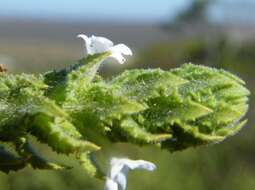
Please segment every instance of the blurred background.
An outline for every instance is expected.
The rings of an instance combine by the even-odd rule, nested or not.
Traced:
[[[88,0],[46,0],[42,1],[26,0],[0,0],[0,63],[6,66],[10,72],[19,73],[23,72],[32,73],[44,72],[48,70],[62,68],[73,63],[83,56],[83,42],[75,36],[80,33],[99,35],[112,39],[116,43],[124,43],[133,49],[134,55],[127,64],[121,65],[114,63],[104,65],[101,71],[104,76],[111,77],[129,68],[157,68],[168,69],[177,67],[186,62],[191,62],[229,70],[244,79],[252,93],[250,102],[249,123],[239,134],[217,145],[188,150],[171,154],[153,147],[140,147],[124,144],[116,144],[106,147],[97,155],[103,168],[107,169],[107,164],[111,156],[127,156],[133,159],[145,159],[154,162],[159,168],[153,173],[138,171],[131,172],[129,176],[128,189],[143,190],[183,190],[187,189],[192,190],[251,190],[255,189],[255,119],[254,115],[255,109],[254,93],[255,95],[255,0],[159,0],[155,1],[141,0],[127,0],[123,1],[113,0],[102,1]],[[16,173],[4,174],[0,172],[0,190],[74,190],[78,189],[99,190],[103,189],[103,182],[88,177],[77,164],[72,170],[62,171],[37,171],[27,168]],[[40,146],[39,148],[50,158],[59,159],[57,155],[51,152],[48,147]],[[60,155],[61,160],[67,159]]]

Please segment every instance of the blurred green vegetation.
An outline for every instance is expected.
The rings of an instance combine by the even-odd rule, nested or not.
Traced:
[[[145,159],[153,162],[159,167],[156,171],[152,173],[140,171],[131,172],[129,176],[128,189],[151,190],[156,189],[165,190],[169,189],[178,190],[188,189],[193,190],[225,190],[229,189],[240,190],[250,190],[255,189],[255,130],[254,126],[255,122],[254,114],[255,110],[255,103],[254,99],[255,89],[255,42],[243,43],[244,44],[229,42],[224,36],[220,38],[212,40],[204,39],[193,39],[180,41],[159,43],[145,49],[141,50],[131,64],[127,64],[127,68],[159,68],[166,69],[177,67],[186,62],[207,65],[212,67],[223,68],[232,72],[238,75],[246,81],[248,87],[252,93],[250,104],[250,110],[248,114],[249,122],[245,128],[237,135],[228,139],[222,143],[213,146],[197,148],[171,154],[166,151],[161,151],[155,147],[141,147],[125,144],[109,144],[105,146],[103,150],[97,153],[98,158],[103,168],[107,170],[107,164],[111,156],[125,156],[135,159]],[[7,175],[0,173],[0,190],[71,190],[81,189],[98,190],[103,189],[103,182],[96,179],[89,178],[77,164],[73,169],[64,171],[38,171],[27,168],[21,171]],[[23,57],[24,61],[15,67],[17,71],[38,72],[50,68],[56,61],[55,67],[61,67],[67,64],[67,60],[75,60],[65,48],[59,49],[53,46],[51,50],[52,57],[48,56],[35,57],[36,66],[33,63],[33,52],[30,57]],[[118,67],[113,70],[110,68],[103,68],[103,72],[110,75],[124,69],[122,67]],[[59,156],[48,151],[48,147],[39,147],[53,159],[59,159]],[[61,160],[66,158],[60,155]],[[41,62],[44,66],[38,66]],[[54,52],[56,49],[56,56]]]
[[[167,29],[179,29],[183,26],[182,25],[193,23],[199,23],[197,22],[207,23],[209,22],[207,12],[208,9],[212,4],[217,3],[217,0],[190,0],[189,5],[184,9],[179,12],[171,22],[171,20],[163,25],[164,28]]]

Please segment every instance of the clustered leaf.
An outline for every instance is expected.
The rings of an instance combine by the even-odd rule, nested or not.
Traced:
[[[88,56],[75,65],[59,71],[53,71],[38,75],[0,73],[0,142],[12,144],[16,148],[12,152],[1,146],[0,151],[0,170],[7,173],[12,170],[17,170],[29,165],[36,169],[62,169],[68,167],[61,164],[50,162],[35,150],[30,142],[30,136],[36,137],[39,141],[48,145],[55,151],[66,155],[74,154],[82,166],[91,176],[102,177],[102,173],[98,168],[93,157],[93,152],[98,151],[104,144],[102,138],[114,142],[126,142],[141,145],[153,144],[172,152],[202,145],[207,145],[220,142],[229,136],[236,134],[246,123],[244,117],[248,108],[248,97],[250,93],[245,86],[245,82],[236,76],[223,70],[190,64],[184,64],[179,68],[166,71],[159,69],[138,69],[126,71],[111,79],[104,79],[98,74],[98,70],[103,61],[108,57],[108,52]]]

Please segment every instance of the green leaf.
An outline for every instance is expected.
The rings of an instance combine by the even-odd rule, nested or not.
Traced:
[[[12,153],[6,150],[1,146],[0,147],[0,169],[2,172],[9,173],[11,171],[17,171],[24,168],[26,165],[25,160],[19,157],[18,157]]]
[[[105,178],[105,174],[102,172],[94,158],[93,154],[92,154],[88,152],[84,152],[82,153],[77,155],[77,159],[79,160],[80,164],[82,167],[87,173],[90,177],[95,177],[99,179],[103,179]]]
[[[73,125],[67,121],[61,118],[56,117],[52,118],[46,115],[42,114],[39,114],[35,116],[31,122],[30,129],[32,134],[36,136],[38,139],[52,147],[56,152],[68,154],[83,151],[96,151],[100,149],[98,146],[90,142],[81,139],[81,135],[79,133]]]
[[[105,141],[120,142],[127,142],[142,145],[155,144],[172,152],[202,145],[208,145],[220,142],[228,137],[237,133],[245,125],[246,120],[242,121],[248,109],[248,102],[250,93],[245,84],[240,78],[226,71],[192,64],[185,64],[178,68],[166,71],[159,69],[142,69],[128,70],[111,79],[105,80],[98,74],[98,70],[104,59],[110,56],[109,52],[86,57],[76,64],[60,71],[53,71],[40,75],[34,75],[24,74],[16,75],[5,73],[0,73],[0,141],[16,144],[19,156],[0,148],[0,170],[7,172],[20,169],[29,164],[34,168],[43,169],[61,169],[65,166],[51,162],[44,158],[41,153],[37,152],[27,140],[17,141],[31,134],[44,143],[48,144],[54,151],[68,155],[73,153],[86,171],[92,176],[99,176],[99,169],[91,157],[92,153],[100,149],[99,144],[103,146]]]
[[[70,168],[70,167],[52,162],[49,161],[41,155],[33,148],[31,144],[26,138],[23,137],[16,141],[16,149],[20,156],[35,169],[42,169],[57,170],[66,169]]]
[[[129,142],[133,142],[141,144],[147,144],[149,143],[154,144],[159,143],[168,139],[170,139],[172,138],[172,134],[153,134],[149,132],[145,131],[147,130],[141,127],[143,126],[139,126],[133,119],[130,118],[124,119],[120,125],[121,133],[122,135],[127,137],[128,141]]]

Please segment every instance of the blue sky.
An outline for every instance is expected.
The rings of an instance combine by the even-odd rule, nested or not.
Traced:
[[[190,0],[0,0],[0,16],[15,17],[27,17],[47,19],[48,18],[63,19],[77,19],[118,20],[129,20],[156,21],[165,20],[173,16],[181,9],[185,8],[189,4]]]
[[[189,0],[0,0],[0,17],[10,17],[42,19],[73,20],[97,20],[101,21],[138,22],[142,21],[145,22],[155,22],[168,20],[173,17],[181,10],[186,8],[193,1]],[[255,19],[254,11],[255,9],[255,0],[215,0],[216,3],[212,6],[209,12],[211,19],[220,22],[223,20],[228,20],[236,22],[247,22],[254,23]]]

